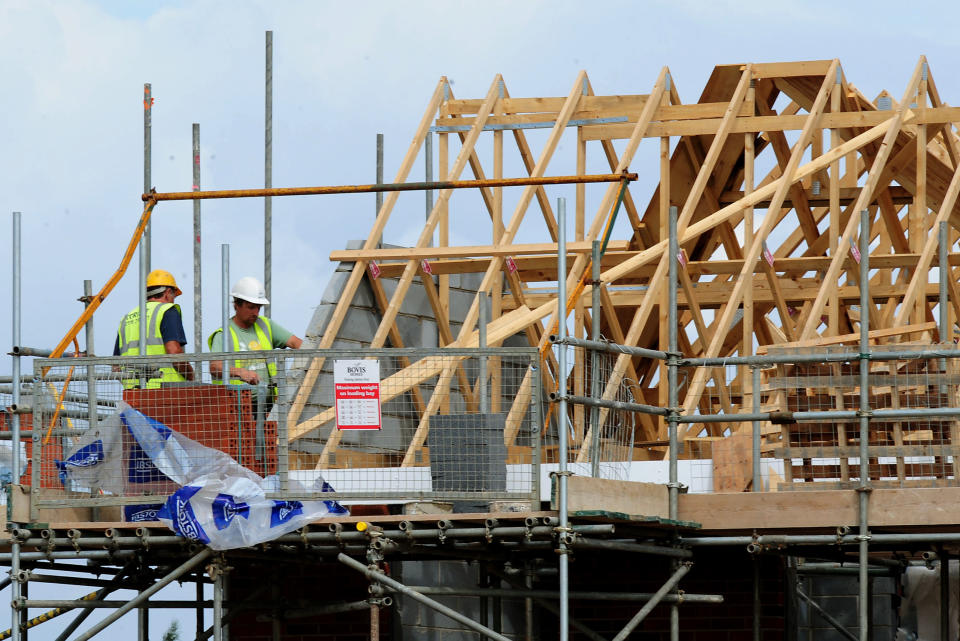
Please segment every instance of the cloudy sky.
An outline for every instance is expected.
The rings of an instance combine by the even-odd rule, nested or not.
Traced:
[[[117,266],[141,211],[143,140],[142,83],[153,85],[153,184],[160,192],[191,189],[191,123],[201,123],[202,186],[206,189],[257,187],[263,185],[264,31],[274,30],[274,186],[355,184],[373,182],[376,133],[386,135],[386,176],[393,177],[439,76],[450,77],[456,97],[482,97],[499,72],[513,96],[563,96],[569,91],[579,70],[586,70],[597,94],[647,94],[661,67],[668,64],[684,102],[695,101],[714,64],[840,58],[847,78],[871,98],[885,88],[899,98],[920,54],[926,54],[944,101],[960,103],[957,41],[946,28],[957,19],[954,2],[780,2],[773,0],[650,0],[643,2],[503,1],[469,2],[290,2],[67,0],[0,0],[0,141],[0,256],[0,302],[11,297],[11,211],[23,211],[22,345],[51,348],[79,315],[83,279],[91,279],[98,291]],[[328,252],[366,235],[374,214],[374,195],[274,199],[273,317],[301,336],[331,274]],[[203,204],[203,336],[220,324],[220,244],[231,244],[231,274],[263,277],[263,201],[210,201]],[[187,295],[180,299],[192,348],[192,204],[161,203],[154,213],[153,266],[171,270]],[[96,316],[96,352],[109,353],[120,317],[136,304],[137,260]],[[400,244],[413,241],[423,220],[423,195],[403,195],[384,240]],[[453,201],[454,242],[486,242],[487,232],[471,221],[486,214],[466,195]],[[0,314],[0,342],[10,345],[11,314]],[[541,241],[546,237],[531,226],[522,237]],[[551,198],[573,195],[572,187],[549,191]],[[506,175],[519,175],[515,161],[508,161]],[[0,374],[10,374],[10,360],[3,358]],[[422,159],[411,179],[423,179]],[[650,194],[641,190],[633,197],[644,203]]]

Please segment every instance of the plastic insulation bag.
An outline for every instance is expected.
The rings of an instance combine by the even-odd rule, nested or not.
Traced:
[[[349,513],[338,502],[330,500],[286,501],[267,498],[267,493],[279,492],[279,480],[275,476],[264,478],[242,466],[225,453],[196,442],[121,402],[117,413],[80,438],[63,461],[56,461],[61,480],[67,489],[123,496],[142,494],[169,494],[164,504],[126,506],[127,520],[161,520],[176,533],[219,550],[252,546],[291,532],[324,515]],[[320,478],[313,487],[305,487],[291,478],[288,488],[291,493],[329,492],[334,490]]]

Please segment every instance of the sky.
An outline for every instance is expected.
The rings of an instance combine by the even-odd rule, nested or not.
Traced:
[[[360,184],[374,181],[376,133],[385,135],[385,175],[392,180],[439,77],[447,75],[457,98],[481,98],[499,72],[512,96],[566,96],[580,70],[586,71],[597,94],[648,94],[662,66],[669,66],[683,102],[694,102],[715,64],[839,58],[847,78],[871,98],[886,89],[899,98],[919,57],[925,54],[944,101],[960,101],[959,44],[945,26],[957,21],[954,2],[850,2],[751,0],[661,0],[591,3],[562,0],[368,2],[180,0],[176,1],[0,0],[0,249],[0,307],[22,315],[22,346],[52,349],[80,314],[83,279],[91,279],[97,292],[117,268],[143,207],[143,83],[152,83],[152,184],[159,191],[188,191],[191,186],[191,126],[201,124],[201,185],[205,189],[257,188],[264,184],[264,31],[274,31],[273,186]],[[273,319],[302,337],[332,271],[328,253],[366,236],[375,214],[373,194],[273,199]],[[263,200],[204,201],[202,208],[203,337],[219,326],[221,244],[230,244],[230,280],[247,275],[263,278]],[[160,203],[153,213],[152,267],[170,270],[181,285],[185,329],[193,350],[192,204]],[[120,317],[136,305],[137,258],[95,317],[95,353],[110,354]],[[423,194],[401,196],[383,240],[410,245],[422,229]],[[489,231],[473,221],[484,215],[475,197],[457,195],[452,202],[453,243],[485,244]],[[11,214],[22,211],[22,305],[11,310]],[[11,346],[12,313],[1,313],[0,342]],[[518,237],[526,241],[545,241],[543,230],[531,224]],[[573,199],[573,187],[556,187],[548,195]],[[572,139],[567,136],[557,154],[571,159]],[[507,159],[506,176],[520,176],[515,159]],[[644,204],[651,195],[639,186],[633,197]],[[164,630],[165,613],[155,615],[156,635]],[[423,180],[422,157],[409,179]],[[1,359],[0,375],[10,375],[10,358]],[[530,134],[535,155],[544,137]],[[656,148],[642,147],[641,157],[653,157]],[[570,163],[550,168],[555,176]]]

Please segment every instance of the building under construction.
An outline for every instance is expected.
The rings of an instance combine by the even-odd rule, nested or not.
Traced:
[[[684,104],[668,68],[632,95],[596,95],[585,71],[559,96],[514,98],[499,75],[480,97],[455,97],[446,77],[439,80],[392,181],[368,185],[143,193],[144,208],[121,267],[51,353],[19,346],[19,320],[14,324],[14,370],[1,419],[12,452],[3,558],[9,565],[14,639],[53,627],[57,639],[89,640],[132,609],[140,609],[141,639],[148,638],[150,608],[181,608],[197,615],[195,638],[236,639],[687,639],[957,639],[960,512],[950,497],[960,497],[960,354],[955,342],[960,296],[954,275],[960,233],[960,109],[946,106],[923,57],[900,93],[864,96],[835,60],[717,65],[696,102]],[[249,385],[215,385],[232,352],[123,358],[82,355],[78,336],[131,261],[151,214],[166,201],[345,193],[383,193],[369,237],[329,256],[339,264],[306,333],[306,350],[262,352],[275,370],[276,402]],[[166,444],[154,452],[128,422],[128,410],[210,452],[224,453],[261,483],[262,499],[292,511],[326,500],[346,505],[351,515],[331,513],[254,545],[221,546],[154,518],[184,486],[223,497],[223,475],[177,476]],[[393,247],[383,231],[404,191],[431,193],[415,246]],[[117,467],[82,476],[68,462],[109,425],[119,426],[112,455],[104,436],[97,464],[115,454]],[[482,203],[486,231],[469,246],[451,245],[461,198]],[[124,382],[177,361],[190,360],[198,381],[149,388]],[[363,361],[375,370],[368,396],[353,396],[336,364]],[[173,581],[190,584],[189,598],[161,602],[152,596]],[[45,583],[76,585],[77,600],[44,600]],[[244,526],[254,518],[235,503],[217,531]],[[522,176],[504,176],[505,155],[521,160]],[[557,184],[576,185],[572,203],[550,194]],[[425,182],[411,176],[421,157],[429,167]],[[131,600],[109,600],[119,590],[136,590]],[[14,234],[15,298],[20,236]],[[212,457],[188,465],[213,470]]]

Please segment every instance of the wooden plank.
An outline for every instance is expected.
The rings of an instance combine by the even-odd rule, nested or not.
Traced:
[[[750,486],[752,479],[752,435],[749,431],[744,430],[733,433],[728,437],[713,442],[712,449],[713,491],[717,493],[726,492],[743,492]]]
[[[777,346],[777,349],[784,348],[800,348],[833,345],[855,342],[861,340],[858,332],[836,336],[828,336],[796,341]],[[906,326],[883,328],[869,331],[868,335],[870,340],[919,332],[930,331],[936,329],[936,322],[931,322]],[[757,349],[757,354],[766,354],[768,350],[766,346],[762,346]]]
[[[335,250],[330,253],[330,261],[351,262],[361,260],[411,260],[457,258],[480,256],[486,257],[491,256],[557,255],[559,246],[555,243],[537,243],[499,244],[445,247],[376,248],[353,250]],[[591,253],[591,242],[583,240],[567,242],[567,255]],[[626,251],[629,247],[628,241],[614,240],[608,246],[610,251]]]
[[[611,512],[619,512],[627,514],[665,517],[669,516],[668,491],[666,485],[661,484],[615,480],[573,475],[568,478],[567,487],[568,510],[572,512],[601,510]]]

